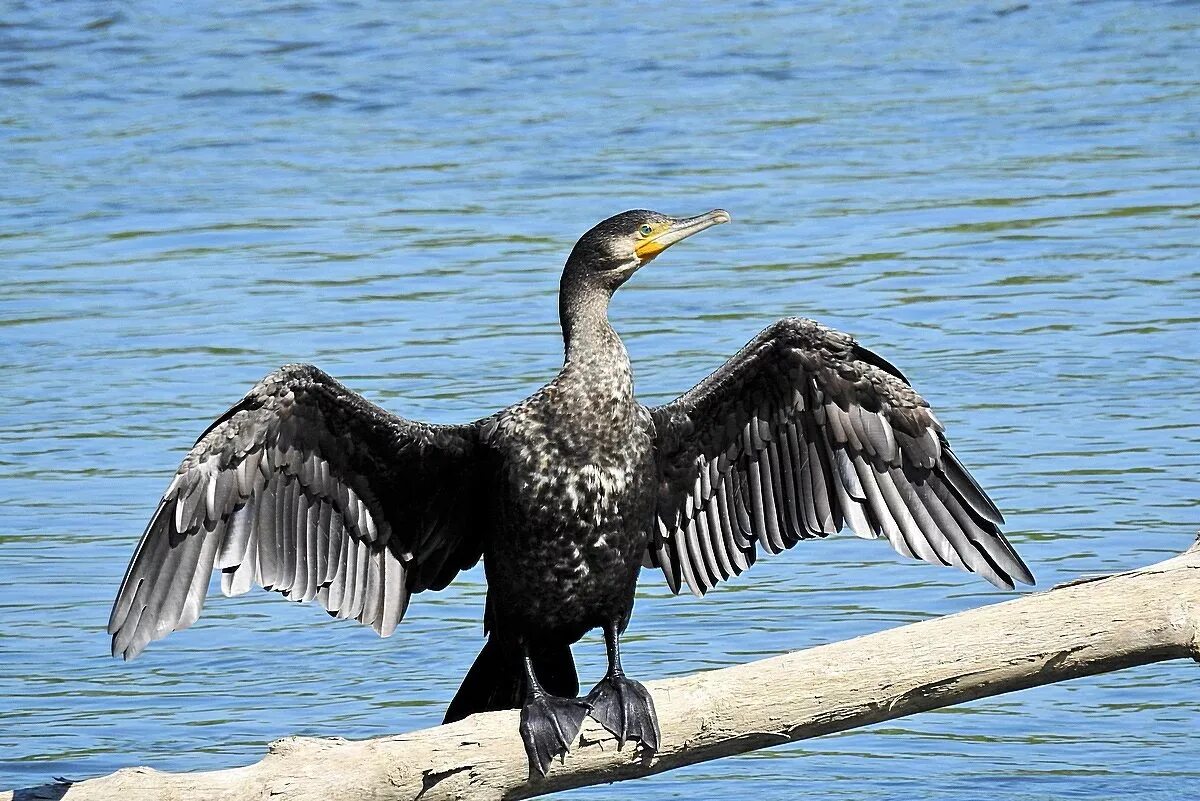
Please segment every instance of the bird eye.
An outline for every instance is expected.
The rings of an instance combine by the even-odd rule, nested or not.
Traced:
[[[643,224],[639,229],[639,233],[643,236],[648,236],[653,231],[653,227],[649,224]]]

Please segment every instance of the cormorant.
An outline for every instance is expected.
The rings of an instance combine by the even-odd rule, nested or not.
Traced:
[[[666,405],[649,409],[637,403],[627,351],[606,317],[613,292],[663,249],[731,217],[723,209],[684,219],[636,209],[603,221],[578,240],[562,272],[559,301],[566,361],[556,377],[525,400],[484,419],[461,425],[432,425],[404,419],[374,405],[311,365],[288,365],[266,377],[201,435],[169,484],[132,558],[109,619],[113,654],[133,658],[151,641],[191,625],[200,613],[213,569],[220,571],[224,595],[238,595],[256,584],[298,601],[317,599],[333,616],[358,620],[385,637],[393,632],[414,593],[439,589],[483,557],[488,586],[485,616],[486,643],[447,710],[447,723],[487,709],[521,708],[520,728],[533,773],[544,774],[553,756],[565,753],[588,714],[619,738],[658,749],[659,729],[651,696],[621,670],[619,640],[630,619],[639,570],[658,566],[673,592],[686,583],[697,595],[750,567],[761,549],[772,554],[847,527],[862,538],[885,537],[900,554],[977,573],[1001,588],[1034,578],[1000,532],[1001,514],[951,451],[937,417],[896,368],[849,337],[807,319],[787,318],[772,324],[698,386]],[[582,699],[570,646],[595,627],[604,630],[609,662],[605,678]]]

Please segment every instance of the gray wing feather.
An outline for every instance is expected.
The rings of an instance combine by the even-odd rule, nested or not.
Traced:
[[[405,420],[372,405],[313,366],[290,365],[264,378],[245,398],[207,429],[186,457],[163,496],[133,556],[113,606],[108,626],[114,654],[133,659],[150,642],[193,624],[201,612],[213,570],[220,571],[222,593],[238,596],[257,584],[301,603],[317,599],[332,616],[356,619],[388,637],[403,617],[412,593],[445,586],[456,573],[479,560],[484,522],[480,518],[477,425],[432,426]]]
[[[846,336],[808,320],[788,318],[772,325],[698,386],[671,403],[650,410],[655,424],[660,474],[658,509],[659,531],[647,551],[645,563],[661,567],[673,592],[686,584],[698,595],[752,565],[759,549],[778,554],[802,539],[827,536],[846,526],[863,539],[884,536],[901,555],[977,573],[996,585],[1011,588],[1016,581],[1033,584],[1031,573],[1000,532],[1001,513],[951,451],[935,414],[893,366]]]

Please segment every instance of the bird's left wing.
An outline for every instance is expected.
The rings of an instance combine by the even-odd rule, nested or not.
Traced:
[[[789,318],[773,324],[700,384],[671,403],[650,410],[655,426],[659,469],[658,530],[647,551],[646,564],[661,567],[673,592],[685,582],[697,595],[746,569],[756,558],[758,546],[775,554],[804,539],[834,534],[846,524],[861,538],[885,536],[900,554],[976,572],[998,586],[1012,588],[1014,579],[1032,584],[1033,576],[999,531],[1002,515],[954,455],[932,410],[893,366],[846,336],[809,320]]]
[[[201,435],[165,492],[135,552],[114,603],[108,627],[114,656],[134,657],[151,641],[191,625],[199,616],[213,570],[220,570],[225,595],[242,594],[255,583],[298,601],[318,600],[330,614],[360,621],[387,637],[402,618],[412,593],[444,587],[460,571],[479,561],[486,526],[479,497],[485,468],[476,425],[435,426],[404,419],[377,407],[311,365],[289,365],[267,376]]]

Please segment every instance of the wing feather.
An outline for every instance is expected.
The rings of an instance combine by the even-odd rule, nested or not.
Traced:
[[[729,574],[724,572],[715,555],[713,539],[708,524],[708,514],[703,511],[694,518],[697,541],[698,539],[703,555],[707,573],[711,580],[710,586],[714,585],[721,580],[729,578]]]
[[[344,569],[345,573],[344,580],[344,594],[341,603],[338,607],[338,617],[344,619],[352,619],[357,612],[353,612],[358,572],[358,557],[359,543],[357,539],[352,537],[347,537]]]
[[[194,573],[179,620],[175,625],[174,630],[179,631],[190,627],[198,618],[202,610],[208,587],[213,570],[217,550],[220,543],[218,537],[206,537]]]

